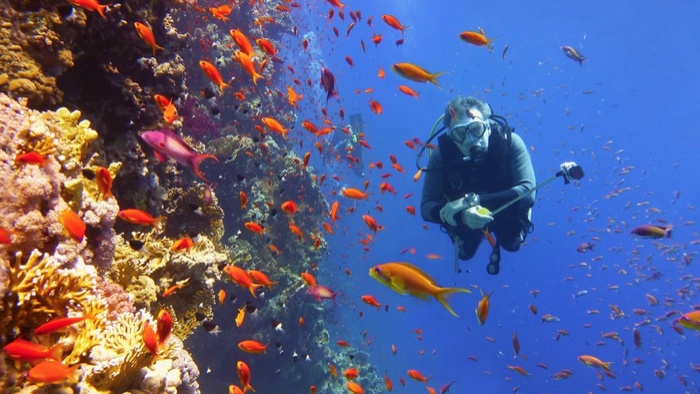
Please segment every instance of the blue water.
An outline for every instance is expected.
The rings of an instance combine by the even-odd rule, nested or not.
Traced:
[[[368,352],[380,378],[385,373],[394,381],[394,392],[421,393],[425,386],[408,378],[405,370],[416,369],[432,377],[428,384],[436,389],[456,379],[452,393],[480,392],[571,393],[606,390],[616,392],[638,382],[646,392],[698,392],[691,363],[700,363],[696,350],[699,337],[695,332],[676,333],[672,328],[673,319],[657,320],[670,311],[688,312],[698,303],[697,269],[697,210],[700,192],[695,180],[700,83],[697,62],[700,51],[700,4],[686,1],[608,2],[450,2],[444,1],[348,2],[345,21],[327,19],[330,4],[318,1],[292,13],[300,32],[279,55],[315,84],[298,90],[305,94],[297,117],[319,123],[326,96],[317,86],[319,61],[336,75],[340,100],[330,99],[327,108],[336,126],[344,124],[337,113],[342,106],[346,121],[351,113],[363,114],[366,139],[373,149],[363,149],[365,163],[383,161],[384,170],[366,168],[364,180],[344,170],[340,183],[328,182],[324,190],[332,202],[341,184],[360,188],[369,179],[370,200],[353,204],[355,213],[341,212],[341,229],[329,237],[330,255],[320,265],[319,281],[341,291],[337,306],[326,304],[333,322],[331,346],[341,338]],[[535,230],[518,254],[504,253],[499,276],[490,276],[485,271],[489,251],[485,242],[473,260],[461,263],[462,274],[453,273],[450,240],[432,223],[424,230],[422,218],[408,215],[404,207],[411,204],[419,211],[422,181],[414,182],[416,152],[403,144],[414,136],[426,141],[431,127],[449,100],[458,95],[474,95],[489,102],[496,113],[507,117],[529,147],[538,182],[550,178],[564,161],[576,161],[587,173],[579,183],[566,185],[559,179],[539,191],[533,215]],[[366,275],[371,266],[391,261],[406,261],[424,268],[442,285],[471,288],[472,295],[456,294],[450,301],[460,318],[453,317],[435,301],[426,302],[396,294]],[[442,88],[408,81],[391,72],[392,63],[413,62],[433,72],[446,71],[438,80]],[[674,224],[673,239],[654,240],[632,238],[629,231],[637,225],[664,222]],[[480,27],[495,40],[493,52],[461,42],[458,33]],[[596,371],[576,361],[585,353],[613,363],[611,369],[617,378],[598,379]],[[493,292],[488,320],[480,327],[474,315],[480,290]],[[368,231],[360,215],[371,214],[383,226],[365,252],[359,242]],[[301,36],[319,26],[313,59],[299,51]],[[404,45],[395,46],[402,33],[388,27],[379,16],[391,13],[407,26]],[[364,305],[359,296],[369,293],[390,306],[388,312]],[[563,55],[561,45],[573,46],[588,59],[581,65]],[[380,175],[387,173],[397,195],[379,193]],[[363,18],[346,38],[350,10],[361,9]],[[291,135],[311,147],[314,140],[298,124]],[[639,326],[642,348],[635,350],[632,329],[648,317],[651,323]],[[406,84],[420,93],[418,100],[398,92],[397,85]],[[521,357],[514,358],[511,336],[516,331],[521,343]],[[394,154],[407,173],[401,174],[390,168],[389,154]],[[552,375],[567,368],[574,372],[568,379],[555,381]],[[577,246],[583,241],[595,244],[593,251],[577,253]],[[600,337],[602,332],[616,331],[624,343]],[[382,103],[383,115],[370,111],[369,99]],[[612,320],[610,304],[618,306],[626,315]],[[526,378],[506,368],[519,365],[532,375]],[[373,32],[385,36],[376,49],[370,38]],[[645,294],[655,295],[661,304],[649,307]],[[559,322],[542,323],[544,313],[559,317]],[[377,77],[379,66],[387,72],[384,80]],[[646,315],[633,315],[633,308],[645,309]],[[314,154],[311,164],[319,169],[320,159]],[[354,68],[345,63],[345,55],[353,58]],[[654,375],[656,369],[665,371],[665,379]],[[539,309],[536,316],[528,308],[531,303]],[[427,259],[430,253],[441,255],[443,259]],[[333,36],[332,26],[338,27],[340,38]],[[558,329],[570,334],[556,339]],[[583,290],[589,293],[574,299],[573,295]],[[406,308],[405,314],[395,310],[398,304]],[[407,380],[405,388],[399,384],[399,376]],[[372,87],[372,93],[354,93]],[[413,329],[422,329],[421,341]],[[365,21],[373,15],[372,29]],[[415,247],[415,254],[400,252]],[[281,90],[292,82],[283,80]],[[399,351],[392,356],[392,343]],[[688,273],[693,279],[679,279]]]

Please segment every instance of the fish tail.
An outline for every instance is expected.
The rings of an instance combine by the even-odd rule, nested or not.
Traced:
[[[262,287],[265,285],[254,283],[249,286],[249,289],[254,298],[257,298],[257,296],[255,292],[257,288]]]
[[[448,73],[446,72],[437,72],[439,73],[430,74],[429,78],[428,80],[442,90],[442,88],[437,81],[437,78],[442,75]]]
[[[228,87],[228,88],[232,88],[232,86],[222,81],[219,85],[219,87],[222,93],[223,93],[225,88]]]
[[[451,307],[447,301],[447,297],[454,293],[461,292],[468,293],[472,293],[468,289],[458,288],[440,288],[435,295],[435,297],[450,313],[456,317],[459,317],[454,311]]]
[[[81,371],[77,368],[79,368],[81,364],[77,364],[71,367],[70,367],[67,373],[66,378],[72,382],[75,383],[79,383],[80,381]]]
[[[208,154],[196,154],[190,159],[190,163],[195,173],[198,177],[202,179],[206,182],[209,183],[209,182],[203,175],[199,169],[199,166],[203,160],[208,159],[213,159],[217,162],[220,162],[216,156]]]
[[[664,237],[671,239],[672,237],[672,232],[673,226],[671,225],[667,225],[669,226],[664,227]]]
[[[254,84],[257,85],[257,80],[260,79],[265,79],[264,76],[256,72],[254,72],[253,75],[252,74]]]
[[[97,7],[97,11],[105,20],[106,18],[106,16],[104,12],[108,7],[109,6],[111,6],[111,4],[108,4],[104,5],[98,5]]]
[[[251,383],[247,383],[243,388],[243,392],[244,394],[249,390],[256,392],[254,388],[249,384]]]
[[[50,349],[48,358],[58,361],[62,361],[62,347],[60,344],[55,346]]]

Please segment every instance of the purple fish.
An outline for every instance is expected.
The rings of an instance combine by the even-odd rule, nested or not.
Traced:
[[[147,144],[153,148],[157,159],[161,162],[166,161],[168,157],[183,165],[190,165],[193,169],[196,175],[208,183],[210,183],[199,170],[199,166],[204,159],[213,159],[219,162],[218,157],[208,154],[198,154],[177,135],[166,127],[159,130],[149,131],[141,133],[141,137]]]
[[[327,103],[331,96],[338,98],[338,94],[335,90],[335,78],[333,74],[328,68],[322,67],[321,72],[321,78],[320,83],[323,88],[327,93]]]
[[[648,224],[645,225],[641,225],[631,230],[631,234],[635,235],[641,238],[654,239],[667,238],[671,238],[672,232],[672,225],[660,226]]]
[[[335,299],[337,294],[327,287],[320,285],[316,285],[318,286],[311,287],[307,289],[307,293],[314,297],[317,301],[321,301],[325,299],[332,299],[335,304]]]

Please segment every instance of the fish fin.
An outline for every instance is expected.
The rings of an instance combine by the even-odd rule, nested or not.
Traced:
[[[217,162],[220,162],[216,156],[208,154],[196,154],[190,159],[190,163],[195,173],[198,177],[202,179],[206,182],[209,183],[209,182],[203,175],[199,170],[199,166],[203,160],[208,159],[213,159]]]
[[[72,382],[75,383],[80,383],[81,371],[79,368],[81,364],[77,364],[71,367],[70,367],[67,373],[66,378]]]
[[[672,237],[672,231],[673,227],[672,225],[668,225],[663,228],[664,230],[664,236],[667,238],[671,239]]]
[[[393,277],[392,277],[388,284],[393,290],[402,295],[405,295],[409,293],[405,290],[405,281],[401,278],[395,276]]]
[[[154,153],[158,161],[162,163],[163,162],[167,161],[168,157],[166,154],[161,152],[157,150],[154,150]]]
[[[459,317],[454,311],[451,307],[447,301],[447,297],[452,294],[457,292],[461,292],[472,293],[468,289],[460,288],[440,288],[438,292],[434,296],[450,313],[456,317]]]
[[[262,287],[265,285],[254,283],[249,286],[249,289],[254,298],[257,298],[257,296],[255,292],[257,288]]]

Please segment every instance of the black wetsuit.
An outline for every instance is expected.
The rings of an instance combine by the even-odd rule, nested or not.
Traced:
[[[468,260],[474,255],[484,236],[481,230],[472,230],[462,223],[461,215],[456,215],[457,226],[451,226],[441,221],[439,213],[446,203],[462,197],[467,193],[477,193],[480,198],[480,205],[492,211],[535,187],[535,175],[526,146],[523,141],[517,134],[504,132],[505,127],[492,122],[492,131],[489,141],[489,151],[479,160],[464,161],[461,151],[447,135],[443,135],[438,139],[440,149],[432,152],[425,172],[421,203],[421,214],[424,220],[444,225],[451,237],[458,234],[463,243],[458,257],[462,260]],[[496,215],[488,227],[489,231],[495,234],[498,244],[508,251],[517,251],[531,226],[528,216],[529,209],[534,205],[536,193],[532,192],[512,206]]]

